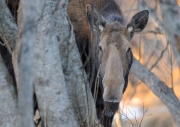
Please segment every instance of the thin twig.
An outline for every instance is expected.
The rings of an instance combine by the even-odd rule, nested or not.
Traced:
[[[155,48],[153,48],[153,50],[148,59],[145,65],[147,67],[150,62],[151,58],[153,57],[155,53],[157,48],[158,48],[158,44],[157,35],[156,36],[156,43],[157,41]],[[144,38],[144,39],[146,43],[146,38]]]
[[[120,109],[120,114],[126,117],[127,120],[130,122],[131,125],[132,125],[133,127],[135,127],[133,122],[128,118],[128,116],[127,116],[127,112],[126,112],[126,114],[123,112],[123,110]],[[127,110],[126,111],[127,111]]]
[[[126,113],[122,110],[120,108],[121,115],[122,115],[126,118],[122,120],[126,120],[127,118],[128,122],[126,122],[130,125],[132,125],[132,127],[141,127],[142,122],[144,118],[144,117],[149,116],[152,114],[146,115],[147,111],[148,113],[148,108],[145,109],[144,106],[144,102],[143,105],[143,115],[140,121],[141,122],[138,122],[136,114],[136,111],[134,115],[131,111],[129,111],[131,110],[126,107]],[[137,123],[133,123],[129,118],[127,115],[127,109],[129,112],[134,118],[136,122]]]
[[[132,8],[134,5],[136,1],[137,0],[134,0],[133,4],[132,4],[130,9],[125,19],[126,20],[127,20],[132,9]]]
[[[143,115],[138,127],[141,127],[142,124],[142,122],[145,116],[149,116],[149,115],[146,115],[147,112],[148,110],[148,108],[144,110],[144,103],[143,103]],[[150,114],[151,115],[151,114]]]
[[[141,35],[140,33],[140,37],[139,46],[139,62],[141,59],[141,43],[142,45],[141,39]]]
[[[169,43],[168,41],[167,44],[164,50],[162,51],[160,56],[157,60],[151,67],[149,70],[151,71],[159,62],[163,56],[168,47]]]
[[[170,45],[170,55],[169,53],[170,57],[170,72],[171,70],[170,75],[171,73],[171,79],[172,89],[174,92],[174,87],[173,78],[174,80],[173,75],[173,58],[172,45]]]
[[[136,123],[137,125],[138,123],[136,117],[137,116],[133,114],[129,109],[130,108],[127,108],[131,115],[134,116]],[[135,112],[135,114],[136,114],[136,113]]]

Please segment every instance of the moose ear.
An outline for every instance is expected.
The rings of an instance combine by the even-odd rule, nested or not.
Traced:
[[[107,22],[106,21],[104,17],[94,8],[92,9],[91,5],[87,5],[86,10],[86,15],[89,23],[92,28],[92,24],[96,29],[98,29],[102,32],[105,27]]]
[[[132,35],[136,32],[140,32],[144,29],[147,24],[149,15],[149,11],[148,10],[144,10],[144,11],[139,12],[133,16],[130,22],[127,26],[128,32]]]

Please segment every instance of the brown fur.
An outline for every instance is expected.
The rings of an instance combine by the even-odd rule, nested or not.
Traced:
[[[127,39],[128,37],[128,33],[126,27],[124,27],[118,22],[116,22],[107,26],[106,27],[102,33],[101,38],[102,38],[99,44],[104,52],[102,59],[101,72],[104,78],[103,79],[104,92],[103,97],[104,101],[111,102],[120,102],[120,101],[122,97],[120,93],[122,93],[123,92],[124,84],[125,83],[124,78],[127,72],[128,70],[129,72],[129,67],[127,63],[131,64],[132,62],[132,58],[131,60],[132,55],[130,51],[130,59],[126,59],[126,52],[130,47],[130,45]]]
[[[103,54],[101,69],[101,76],[103,84],[104,89],[103,96],[104,101],[107,101],[105,105],[105,106],[109,107],[105,108],[102,114],[111,110],[112,115],[111,116],[107,115],[109,117],[104,117],[104,115],[101,116],[101,123],[105,126],[110,126],[111,123],[113,118],[114,114],[118,107],[117,105],[120,101],[122,96],[124,85],[123,85],[125,82],[124,77],[129,70],[129,68],[127,65],[127,61],[123,61],[123,63],[121,66],[121,57],[127,57],[123,55],[127,52],[125,51],[120,50],[126,47],[127,49],[130,47],[129,43],[126,38],[128,37],[128,34],[126,28],[121,25],[121,23],[117,22],[113,24],[106,27],[106,28],[102,34],[100,44],[102,48],[105,47],[107,48]],[[86,15],[86,5],[91,3],[89,2],[91,1],[78,2],[80,1],[71,1],[69,4],[68,9],[68,13],[71,21],[74,27],[74,31],[78,47],[82,57],[82,59],[84,59],[83,54],[88,54],[87,48],[83,48],[89,45],[93,46],[90,62],[89,60],[90,68],[92,68],[95,66],[95,74],[93,75],[97,75],[97,71],[99,67],[100,63],[99,64],[100,60],[96,59],[99,57],[94,57],[98,54],[102,54],[96,51],[98,44],[88,44],[91,43],[91,32]],[[99,89],[99,93],[97,103],[98,113],[99,118],[102,111],[102,109],[99,109],[99,102],[102,103],[102,93]],[[119,43],[118,39],[125,40],[123,44]],[[107,102],[111,102],[114,101],[116,106],[112,106],[115,104],[110,104]],[[95,1],[96,5],[101,4],[96,1]],[[114,109],[107,109],[110,108],[111,107],[117,107]],[[98,61],[97,64],[92,62],[93,61]],[[95,6],[96,9],[99,10],[98,6]],[[100,104],[100,108],[104,108],[102,106],[102,104]],[[105,69],[107,74],[104,78],[105,73]],[[98,34],[97,30],[96,32],[95,30],[96,34]],[[119,9],[119,14],[121,14],[120,11]],[[101,13],[105,15],[107,14],[103,13]],[[109,40],[107,44],[107,39]],[[107,122],[103,123],[105,122],[103,121],[109,121]],[[122,36],[118,35],[122,34]],[[86,68],[87,74],[88,72]],[[121,72],[125,72],[124,74]],[[108,103],[109,106],[106,105]],[[82,61],[85,62],[85,60]],[[108,45],[110,46],[105,46]],[[115,76],[118,75],[120,76]],[[109,120],[107,119],[110,118]]]
[[[121,96],[118,95],[122,95],[124,85],[121,85],[121,88],[119,82],[125,83],[124,78],[123,75],[126,75],[124,74],[118,77],[122,77],[120,78],[116,78],[116,76],[113,76],[118,72],[116,72],[119,67],[119,65],[113,66],[115,63],[116,65],[116,61],[122,61],[120,57],[114,58],[109,58],[112,56],[121,50],[116,48],[116,46],[113,51],[110,47],[112,46],[106,46],[107,39],[103,40],[99,43],[103,45],[109,49],[103,54],[103,57],[101,69],[101,74],[104,75],[105,72],[103,72],[104,68],[110,69],[112,74],[111,76],[107,76],[107,80],[101,76],[103,79],[103,82],[106,82],[107,86],[104,86],[104,92],[103,96],[104,100],[109,101],[115,101],[116,103],[115,109],[112,109],[105,108],[104,112],[112,110],[111,113],[113,113],[112,116],[105,117],[102,115],[103,116],[100,115],[103,109],[102,104],[100,104],[101,111],[98,109],[98,114],[99,118],[101,117],[101,123],[105,126],[110,126],[111,123],[115,112],[117,110],[119,101],[121,100]],[[84,47],[85,47],[91,43],[91,35],[90,26],[88,23],[87,18],[85,13],[86,11],[86,5],[90,3],[90,0],[88,1],[83,2],[85,3],[80,3],[77,1],[71,1],[68,7],[68,13],[72,23],[74,27],[74,31],[76,38],[77,43],[81,56],[85,52],[87,52]],[[110,42],[108,42],[108,45],[113,45],[113,43],[117,43],[118,38],[120,36],[113,35],[117,38],[116,39],[111,37],[112,30],[113,31],[117,32],[121,31],[122,34],[123,32],[123,36],[128,36],[127,33],[126,29],[124,28],[118,22],[114,24],[114,27],[111,25],[105,29],[102,35],[102,39],[104,36],[104,38],[108,37]],[[102,103],[102,95],[99,94],[103,94],[102,93],[100,89],[98,96],[98,103]],[[118,43],[119,48],[122,48],[122,46],[127,45],[128,47],[128,44],[124,44]],[[105,63],[107,63],[108,58],[111,64],[108,64],[108,67],[106,67]],[[93,53],[92,60],[92,61],[96,61],[95,60],[94,56],[97,55]],[[96,47],[98,47],[98,45],[94,45],[95,49],[93,49],[93,52],[96,52]],[[96,67],[95,71],[97,75],[97,71],[98,67]],[[122,66],[126,66],[124,61]],[[109,107],[114,107],[112,103],[112,105],[107,107],[111,108]],[[97,6],[95,7],[98,11],[99,10]],[[123,41],[127,43],[129,42],[127,41]],[[109,105],[111,105],[107,102],[105,102]],[[105,124],[104,121],[108,121]],[[98,105],[97,103],[97,108],[99,108]],[[108,57],[109,55],[111,53],[110,57]],[[91,62],[89,62],[91,65],[92,66]],[[98,5],[100,4],[96,4],[94,5]],[[97,3],[97,1],[94,2]],[[123,39],[123,37],[120,38]],[[90,44],[93,45],[95,44]],[[114,60],[114,64],[113,63]]]

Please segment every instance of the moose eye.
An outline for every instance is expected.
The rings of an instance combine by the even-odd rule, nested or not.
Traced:
[[[128,48],[127,52],[128,54],[131,50],[131,48]]]

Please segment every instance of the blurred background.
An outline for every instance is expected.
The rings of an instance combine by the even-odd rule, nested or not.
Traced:
[[[159,0],[144,0],[143,2],[140,0],[116,0],[120,7],[127,23],[129,22],[133,15],[139,11],[146,9],[151,9],[155,12],[156,16],[157,21],[153,20],[150,16],[147,27],[140,33],[135,35],[131,43],[132,48],[134,57],[138,60],[152,72],[162,81],[170,88],[173,88],[175,93],[178,98],[180,98],[180,69],[175,58],[173,54],[171,45],[167,41],[166,35],[162,32],[161,27],[156,23],[158,21],[162,22],[162,18],[161,11],[159,4]],[[132,74],[130,72],[129,79],[129,83],[125,93],[123,96],[123,100],[121,103],[121,109],[125,115],[122,115],[123,121],[123,127],[136,127],[138,123],[142,122],[142,127],[177,127],[169,112],[165,105],[161,101],[148,87],[139,80]],[[180,0],[177,0],[178,5],[180,5]]]

